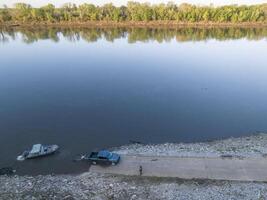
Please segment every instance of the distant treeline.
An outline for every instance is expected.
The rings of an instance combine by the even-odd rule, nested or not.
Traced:
[[[245,6],[247,5],[241,6],[233,5],[216,7],[212,6],[197,6],[185,3],[180,5],[177,5],[173,3],[152,5],[148,3],[128,2],[127,6],[123,6],[117,7],[110,3],[102,6],[98,6],[91,4],[83,4],[78,6],[74,4],[66,4],[62,7],[58,8],[51,4],[38,8],[35,8],[30,5],[23,3],[16,3],[13,8],[4,7],[0,9],[0,23],[27,23],[38,22],[51,23],[74,22],[107,21],[120,22],[133,22],[168,21],[172,21],[186,23],[206,22],[221,23],[239,23],[248,22],[252,23],[259,22],[267,22],[267,4]]]
[[[25,28],[27,29],[19,28],[6,28],[0,29],[0,42],[4,43],[13,40],[20,38],[26,43],[32,43],[41,40],[45,40],[49,39],[52,41],[57,42],[63,37],[72,42],[83,40],[89,42],[94,42],[100,39],[104,39],[108,41],[112,42],[116,39],[127,38],[129,43],[134,43],[138,41],[144,42],[151,41],[163,42],[167,42],[173,39],[179,42],[190,41],[200,41],[212,39],[221,40],[228,40],[245,38],[249,40],[257,40],[267,38],[267,28],[238,28],[231,27],[227,28],[174,28],[170,29],[164,28],[161,29],[157,28],[91,28],[44,28],[39,29],[33,28],[34,29]]]

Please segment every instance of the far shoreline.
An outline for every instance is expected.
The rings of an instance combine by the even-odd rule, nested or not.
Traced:
[[[86,28],[267,28],[267,23],[260,22],[258,23],[253,22],[235,23],[231,23],[227,22],[227,23],[206,22],[202,22],[190,23],[186,22],[164,21],[154,21],[146,22],[142,21],[138,22],[123,22],[103,21],[93,21],[89,22],[60,22],[54,23],[42,22],[20,23],[13,22],[7,23],[0,23],[0,28],[12,28],[16,27],[27,28],[49,28],[58,27],[67,28],[65,27],[71,28],[75,28],[79,27]]]

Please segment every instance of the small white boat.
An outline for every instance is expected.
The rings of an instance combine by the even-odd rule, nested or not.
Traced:
[[[22,153],[23,154],[19,156],[18,155],[17,160],[22,160],[35,158],[45,156],[50,155],[56,152],[59,148],[59,146],[57,145],[50,145],[34,144],[31,150],[27,150]]]

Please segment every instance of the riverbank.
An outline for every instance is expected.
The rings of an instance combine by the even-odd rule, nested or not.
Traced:
[[[91,173],[86,173],[78,176],[73,176],[65,175],[57,176],[17,177],[0,177],[0,199],[19,199],[30,200],[34,199],[73,200],[84,200],[88,199],[95,200],[108,200],[112,199],[117,200],[123,200],[127,199],[136,200],[141,200],[145,199],[150,200],[162,200],[160,199],[173,200],[180,199],[185,200],[190,199],[194,200],[213,199],[221,200],[228,199],[236,199],[249,200],[253,199],[262,200],[267,198],[267,183],[220,181],[198,180],[185,180],[166,178],[158,178],[136,177],[121,176],[103,175]]]
[[[126,199],[183,199],[267,199],[267,184],[263,183],[228,181],[190,180],[183,180],[175,178],[162,178],[100,174],[89,172],[79,175],[53,175],[39,176],[16,176],[10,177],[4,176],[0,176],[0,199],[117,199],[121,200]],[[195,156],[218,157],[224,156],[249,157],[265,158],[267,154],[267,134],[258,134],[250,137],[232,138],[203,143],[197,143],[187,144],[183,143],[175,144],[174,143],[154,145],[147,145],[135,144],[114,149],[117,152],[126,155],[178,156],[185,157]]]
[[[89,27],[99,27],[103,28],[105,27],[109,28],[116,27],[127,27],[127,28],[131,27],[136,28],[159,28],[166,27],[164,28],[187,27],[211,28],[213,28],[211,27],[218,28],[235,27],[240,28],[254,28],[267,27],[267,22],[252,22],[234,23],[226,22],[228,23],[208,22],[201,22],[191,23],[187,22],[165,21],[151,21],[147,22],[143,21],[137,22],[123,22],[103,21],[93,21],[89,22],[60,22],[58,23],[40,22],[22,23],[18,22],[0,23],[0,27],[22,27],[26,28],[37,27]]]

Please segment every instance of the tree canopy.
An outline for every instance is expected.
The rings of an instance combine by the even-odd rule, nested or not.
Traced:
[[[116,7],[111,3],[100,6],[86,3],[78,6],[70,3],[66,4],[59,8],[57,8],[51,4],[38,8],[35,8],[28,4],[20,3],[15,4],[14,8],[9,8],[5,6],[0,9],[0,22],[18,22],[22,23],[33,22],[48,22],[52,23],[65,22],[77,22],[100,21],[107,21],[120,22],[129,21],[133,22],[164,21],[174,21],[187,23],[204,22],[214,22],[225,23],[229,22],[233,23],[250,22],[263,22],[267,21],[267,4],[244,6],[231,5],[218,7],[210,6],[197,6],[185,3],[180,5],[177,5],[173,3],[161,4],[152,5],[148,3],[141,3],[131,1],[125,6]]]

